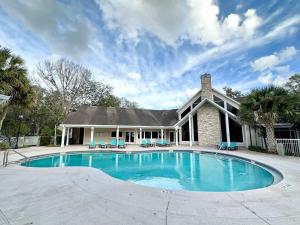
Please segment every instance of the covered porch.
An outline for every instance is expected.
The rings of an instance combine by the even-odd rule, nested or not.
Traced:
[[[107,144],[110,144],[112,139],[116,137],[117,145],[120,138],[124,140],[126,145],[137,145],[141,144],[141,139],[150,139],[153,144],[158,140],[166,140],[174,145],[179,146],[179,130],[171,126],[140,126],[118,125],[112,126],[114,125],[84,125],[62,124],[61,126],[62,132],[61,147],[72,145],[88,145],[91,141],[95,141],[97,145],[101,139],[103,141]]]

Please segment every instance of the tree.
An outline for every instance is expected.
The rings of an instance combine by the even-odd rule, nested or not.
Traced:
[[[117,97],[111,94],[109,94],[109,95],[99,99],[97,103],[96,104],[97,106],[106,107],[119,107],[121,103],[120,99]]]
[[[123,97],[121,98],[120,99],[120,107],[125,108],[139,108],[139,107],[138,103],[134,102],[135,101],[130,101],[127,99]]]
[[[102,98],[109,96],[112,91],[111,87],[102,83],[93,80],[91,71],[84,67],[74,62],[64,58],[59,59],[51,61],[47,60],[41,63],[37,67],[37,73],[46,86],[50,92],[54,92],[58,94],[57,102],[60,102],[61,106],[63,110],[63,119],[70,111],[74,111],[84,104],[89,105],[95,105]]]
[[[253,89],[249,95],[245,97],[241,104],[240,109],[240,118],[242,122],[250,124],[256,123],[264,125],[266,129],[267,141],[267,145],[269,152],[276,152],[276,144],[273,125],[281,119],[285,119],[285,121],[291,121],[300,116],[296,109],[300,101],[299,95],[290,94],[288,91],[281,87],[270,86],[259,89]]]
[[[300,94],[300,74],[296,74],[294,75],[289,78],[288,82],[286,82],[285,86],[289,91],[293,93],[297,93]]]
[[[34,102],[35,94],[30,82],[27,77],[27,72],[25,68],[25,64],[22,58],[11,53],[9,49],[0,47],[0,93],[6,95],[10,96],[10,98],[5,105],[0,106],[0,130],[1,130],[3,122],[10,107],[14,105],[19,105],[24,107],[28,107],[32,106]]]
[[[129,101],[128,99],[124,98],[119,98],[111,94],[110,94],[106,96],[99,99],[99,100],[96,104],[97,106],[108,107],[114,107],[131,108],[138,108],[138,104],[135,102]]]
[[[236,99],[243,96],[243,93],[242,95],[241,91],[237,90],[234,90],[230,87],[225,86],[223,89],[228,97],[235,99]]]
[[[30,121],[29,125],[33,134],[38,135],[40,134],[40,130],[44,127],[49,127],[53,129],[54,129],[55,125],[59,124],[62,121],[64,113],[60,103],[60,102],[56,100],[59,99],[60,95],[56,92],[51,92],[45,89],[35,86],[34,88],[37,94],[36,104],[32,107],[29,113],[29,117],[28,121]]]

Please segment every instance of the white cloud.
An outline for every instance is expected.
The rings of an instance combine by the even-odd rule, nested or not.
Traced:
[[[234,38],[247,38],[252,37],[262,21],[254,9],[250,9],[243,15],[231,14],[223,19],[219,19],[219,7],[214,0],[203,0],[199,1],[195,0],[165,0],[161,1],[157,0],[148,1],[144,0],[131,0],[129,4],[122,0],[97,0],[100,9],[102,10],[104,19],[107,23],[110,29],[117,29],[121,31],[121,38],[132,39],[137,39],[146,32],[151,33],[167,44],[173,46],[177,44],[182,40],[187,39],[195,43],[219,45]]]
[[[264,56],[255,60],[254,62],[251,62],[251,66],[254,71],[263,71],[267,69],[272,69],[276,66],[291,59],[297,52],[297,50],[292,46],[291,46],[284,49],[277,53],[278,52],[273,53],[272,55]]]
[[[199,90],[199,88],[191,88],[193,89],[187,88],[185,92],[185,93],[187,97],[191,97],[196,94]]]
[[[273,80],[273,76],[272,73],[269,73],[261,75],[258,77],[258,82],[259,82],[266,85],[271,84]]]
[[[2,0],[0,3],[0,7],[15,20],[21,23],[23,28],[27,31],[31,31],[34,36],[39,38],[51,47],[52,50],[60,54],[72,56],[74,58],[78,58],[89,50],[89,46],[94,38],[93,36],[95,29],[92,25],[89,19],[80,12],[80,7],[76,6],[75,8],[73,4],[65,4],[60,1],[46,1],[42,0],[28,1],[17,0],[13,1],[7,0]]]
[[[127,74],[128,78],[135,80],[140,80],[141,78],[141,74],[134,72],[130,72]]]

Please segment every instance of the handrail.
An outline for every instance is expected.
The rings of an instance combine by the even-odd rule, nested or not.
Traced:
[[[8,164],[8,160],[9,152],[12,151],[17,154],[23,157],[22,158],[22,159],[26,159],[27,161],[28,157],[23,154],[19,152],[14,149],[9,149],[4,152],[3,162],[3,166],[5,166],[5,168]]]

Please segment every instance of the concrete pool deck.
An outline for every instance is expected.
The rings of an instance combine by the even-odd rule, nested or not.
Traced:
[[[137,185],[129,182],[125,182],[111,177],[99,170],[92,168],[77,167],[51,168],[28,168],[13,164],[6,167],[0,167],[0,224],[14,224],[21,225],[36,224],[40,225],[49,224],[61,225],[74,224],[120,224],[124,225],[145,224],[157,225],[162,224],[190,224],[239,224],[243,225],[266,224],[300,224],[300,158],[274,155],[252,152],[245,150],[241,150],[234,152],[225,152],[238,156],[244,157],[267,164],[279,170],[284,175],[284,179],[279,183],[266,188],[247,191],[233,192],[197,192],[164,190]],[[73,151],[85,151],[88,147],[80,146],[70,146],[65,148],[35,147],[19,150],[27,156]],[[181,150],[188,149],[196,150],[215,151],[211,148],[190,147],[186,146],[163,148],[141,148],[137,146],[127,146],[126,151],[177,149]],[[9,157],[10,161],[19,160],[19,156],[12,153]],[[1,163],[3,158],[3,152],[0,152]]]

